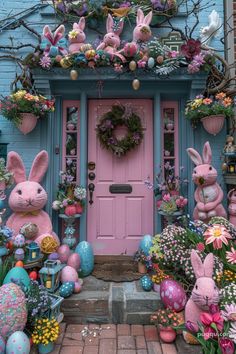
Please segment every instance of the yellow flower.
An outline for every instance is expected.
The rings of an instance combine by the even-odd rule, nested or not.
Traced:
[[[71,32],[70,30],[68,37],[69,35],[69,39],[76,39],[78,34],[78,31],[76,30],[72,30]]]
[[[26,94],[28,93],[24,90],[20,90],[18,91],[14,94],[12,96],[13,99],[17,100],[21,100],[25,95]]]

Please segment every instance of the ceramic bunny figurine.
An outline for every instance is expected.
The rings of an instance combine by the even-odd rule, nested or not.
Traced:
[[[77,53],[79,52],[82,45],[83,45],[86,38],[86,36],[84,32],[85,26],[85,18],[83,17],[81,17],[78,23],[74,23],[73,26],[73,30],[69,32],[69,36],[68,34],[70,44],[69,47],[69,52],[73,54],[73,53]]]
[[[236,225],[236,189],[234,188],[235,189],[231,189],[228,193],[229,204],[228,208],[229,214],[229,220],[235,227]]]
[[[151,10],[145,17],[143,12],[140,8],[137,10],[136,27],[134,28],[133,35],[133,42],[146,42],[150,39],[152,34],[151,31],[149,24],[151,23],[153,14]]]
[[[60,25],[53,34],[51,31],[50,26],[46,25],[43,30],[43,34],[41,43],[40,48],[44,51],[44,55],[46,55],[54,57],[58,55],[64,55],[68,54],[67,45],[67,41],[64,35],[65,31],[65,29],[64,25]]]
[[[103,50],[108,53],[112,55],[119,57],[124,63],[125,59],[118,51],[118,47],[119,48],[121,42],[119,37],[123,29],[124,24],[124,20],[120,20],[118,24],[115,27],[114,22],[114,21],[111,15],[109,13],[108,15],[106,25],[107,34],[104,37],[102,43],[101,42],[97,48],[97,50]]]
[[[191,262],[196,278],[196,282],[192,291],[190,298],[186,304],[185,309],[185,323],[192,326],[197,332],[198,328],[198,322],[200,322],[200,316],[202,312],[209,312],[210,306],[213,305],[217,305],[219,302],[219,291],[216,285],[214,280],[212,279],[214,262],[214,258],[212,253],[209,253],[206,257],[203,264],[195,249],[191,251]]]
[[[188,154],[196,166],[193,171],[192,178],[194,182],[197,186],[194,196],[197,203],[194,211],[193,216],[194,220],[202,220],[206,222],[212,217],[217,216],[221,216],[226,218],[226,211],[221,203],[223,198],[223,192],[221,188],[217,182],[217,172],[215,168],[211,164],[212,158],[212,154],[209,142],[205,142],[203,150],[203,159],[196,150],[192,148],[188,148],[187,151]]]
[[[14,174],[14,178],[16,185],[12,191],[9,198],[9,206],[14,211],[7,221],[7,226],[14,230],[14,236],[18,234],[21,227],[26,223],[32,222],[37,225],[39,230],[37,236],[33,239],[40,244],[40,243],[45,236],[52,235],[58,243],[60,243],[58,237],[53,233],[51,221],[49,215],[44,211],[42,209],[45,205],[47,201],[47,194],[43,187],[39,184],[48,168],[48,156],[47,152],[43,150],[34,159],[28,179],[26,179],[25,167],[21,158],[16,152],[12,151],[8,153],[7,162],[7,169]]]

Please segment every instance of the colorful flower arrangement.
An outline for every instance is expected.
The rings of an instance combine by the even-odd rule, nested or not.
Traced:
[[[161,211],[165,213],[166,214],[171,215],[177,212],[183,213],[184,209],[188,202],[188,199],[183,197],[183,196],[176,195],[172,196],[168,193],[169,194],[164,194],[161,200],[158,201],[157,204],[158,211]]]
[[[196,96],[193,100],[189,101],[186,106],[185,111],[186,118],[190,120],[195,125],[203,118],[207,116],[214,115],[223,115],[227,118],[231,118],[234,114],[234,107],[233,100],[229,97],[224,92],[220,92],[214,96],[209,97],[205,97],[201,95]]]
[[[6,167],[4,158],[0,158],[0,184],[3,183],[5,188],[6,188],[10,187],[13,183],[13,173],[9,172]]]
[[[11,121],[18,126],[22,120],[22,113],[30,113],[34,114],[38,118],[44,117],[48,113],[54,111],[54,103],[55,103],[53,99],[48,99],[42,95],[36,94],[32,94],[24,90],[18,90],[18,91],[2,99],[0,105],[0,110],[3,116],[7,119]]]
[[[50,343],[51,342],[55,342],[59,336],[59,332],[60,328],[58,323],[55,318],[50,319],[46,318],[40,318],[35,321],[34,329],[32,335],[32,339],[33,343],[38,344],[42,343],[42,344],[46,345]]]
[[[57,199],[53,202],[52,207],[55,210],[68,216],[73,216],[76,214],[81,214],[83,211],[83,206],[84,208],[87,193],[85,188],[81,186],[76,184],[74,180],[74,176],[65,172],[61,171],[60,174],[63,182],[59,183],[57,195]]]
[[[165,308],[167,309],[161,309],[155,312],[151,317],[151,323],[155,324],[158,327],[171,327],[174,329],[180,325],[183,321],[183,319],[179,313],[177,313],[171,309],[169,308]]]
[[[147,262],[147,257],[145,253],[141,250],[138,250],[134,255],[134,261],[139,262],[143,264],[146,264]]]

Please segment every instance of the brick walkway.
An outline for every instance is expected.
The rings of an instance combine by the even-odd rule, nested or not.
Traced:
[[[165,344],[160,342],[158,338],[158,334],[155,326],[147,325],[135,325],[121,324],[117,325],[111,324],[98,325],[94,324],[84,325],[72,324],[66,325],[64,322],[61,326],[62,331],[52,354],[175,354],[179,353],[184,354],[195,353],[199,354],[201,351],[199,347],[194,346],[190,347],[185,344],[181,336],[178,337],[176,344]]]

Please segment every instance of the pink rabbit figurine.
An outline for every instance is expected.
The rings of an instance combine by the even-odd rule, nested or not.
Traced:
[[[136,27],[134,28],[133,35],[133,42],[146,42],[150,39],[152,34],[149,24],[151,23],[153,14],[151,10],[145,17],[143,12],[140,8],[137,10]]]
[[[188,154],[196,166],[193,171],[192,178],[194,182],[197,186],[194,196],[197,203],[194,211],[193,216],[194,220],[202,220],[206,222],[212,217],[217,216],[221,216],[226,218],[226,211],[221,203],[223,198],[223,192],[221,188],[217,182],[217,172],[215,168],[211,166],[212,156],[211,148],[209,142],[205,142],[203,150],[203,159],[196,150],[192,148],[188,148],[187,151]]]
[[[40,244],[42,240],[45,236],[52,235],[56,241],[60,244],[58,237],[52,230],[52,224],[49,215],[44,211],[42,209],[45,205],[47,201],[47,194],[43,187],[39,184],[47,170],[48,166],[48,153],[43,150],[34,159],[28,179],[26,177],[25,167],[21,158],[16,152],[12,151],[8,153],[7,162],[7,167],[10,172],[13,172],[16,185],[11,192],[9,199],[9,206],[14,211],[7,221],[7,226],[13,229],[15,237],[19,232],[20,228],[26,223],[32,222],[38,226],[39,229],[37,237],[33,240]]]
[[[82,45],[83,45],[86,38],[86,36],[84,32],[85,26],[85,18],[83,17],[81,17],[78,23],[74,23],[73,26],[73,30],[69,32],[69,35],[68,35],[70,43],[69,48],[69,52],[73,54],[73,53],[77,53],[79,52]]]
[[[123,62],[125,62],[125,58],[118,51],[121,41],[119,37],[123,29],[124,23],[123,19],[119,21],[119,22],[115,27],[114,22],[114,21],[111,15],[109,13],[108,15],[106,25],[107,34],[104,37],[102,43],[101,42],[97,48],[97,50],[103,50],[108,53],[115,56],[119,57],[122,61]]]
[[[198,322],[200,322],[200,317],[201,313],[205,312],[209,312],[211,305],[217,305],[219,302],[219,291],[216,285],[214,280],[212,279],[214,263],[214,258],[212,253],[209,253],[206,257],[203,264],[195,249],[191,251],[191,263],[195,274],[196,280],[192,293],[189,299],[186,304],[185,309],[185,322],[187,326],[193,328],[197,333],[198,327]]]

